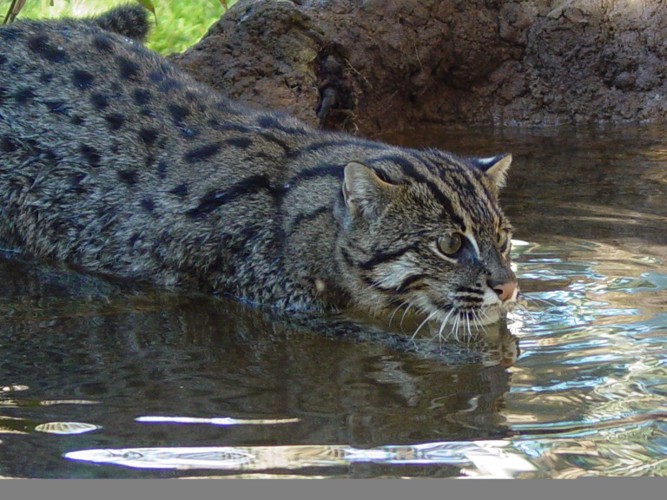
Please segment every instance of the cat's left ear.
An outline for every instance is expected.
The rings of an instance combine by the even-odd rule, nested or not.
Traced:
[[[370,220],[378,216],[386,206],[396,188],[396,186],[383,181],[372,169],[358,162],[351,162],[346,165],[344,172],[344,181],[342,187],[344,200],[349,211],[353,216],[360,214]]]
[[[506,183],[507,174],[512,161],[512,154],[502,154],[488,158],[474,158],[471,160],[474,166],[475,166],[488,175],[494,182],[498,189],[503,188]]]

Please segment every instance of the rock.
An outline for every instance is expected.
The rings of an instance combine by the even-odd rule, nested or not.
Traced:
[[[343,0],[240,0],[213,26],[199,44],[172,58],[177,64],[228,95],[254,105],[284,110],[314,125],[371,135],[385,130],[431,124],[495,124],[534,125],[662,120],[667,116],[661,97],[667,94],[667,11],[662,0],[592,2],[585,0],[486,1],[482,0],[403,0],[399,2]]]

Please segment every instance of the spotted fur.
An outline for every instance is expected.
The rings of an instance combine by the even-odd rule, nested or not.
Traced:
[[[31,256],[58,260],[101,273],[229,294],[247,301],[287,310],[317,310],[351,307],[380,314],[405,306],[437,321],[492,321],[516,296],[516,279],[510,267],[509,244],[511,229],[496,200],[512,157],[502,156],[485,160],[464,159],[442,151],[401,148],[340,134],[315,130],[288,116],[250,109],[226,99],[134,41],[145,34],[146,17],[138,8],[126,7],[97,21],[18,22],[0,29],[0,243]]]

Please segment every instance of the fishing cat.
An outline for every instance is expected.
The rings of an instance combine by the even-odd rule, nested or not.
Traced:
[[[510,266],[511,226],[498,205],[498,192],[503,185],[512,156],[502,155],[487,159],[465,159],[443,151],[400,148],[347,135],[316,130],[286,115],[252,109],[225,98],[141,45],[149,23],[141,7],[122,7],[94,20],[19,21],[0,30],[0,244],[36,258],[53,259],[101,273],[228,294],[252,303],[291,312],[351,308],[379,314],[405,306],[444,326],[448,323],[492,322],[517,298],[517,280]]]

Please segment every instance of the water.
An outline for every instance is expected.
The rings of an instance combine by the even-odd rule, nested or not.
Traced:
[[[0,477],[500,477],[667,476],[667,137],[665,127],[626,127],[588,130],[425,130],[389,139],[411,145],[433,145],[463,153],[513,151],[515,160],[509,185],[503,193],[503,203],[516,229],[514,256],[523,294],[522,305],[502,324],[474,341],[422,343],[411,351],[371,338],[365,342],[332,338],[336,320],[328,317],[312,324],[289,324],[235,303],[194,294],[178,294],[95,278],[56,266],[37,266],[8,253],[0,262]]]

